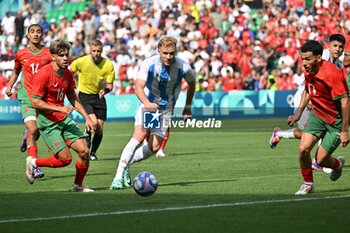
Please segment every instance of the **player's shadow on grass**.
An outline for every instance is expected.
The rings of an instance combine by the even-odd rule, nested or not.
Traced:
[[[338,188],[339,189],[335,189],[321,190],[316,190],[317,193],[329,193],[340,192],[344,192],[348,193],[350,190],[350,188],[346,188],[342,189]]]
[[[178,156],[189,155],[204,154],[210,154],[210,152],[206,151],[198,151],[194,152],[178,152],[180,153],[175,152],[171,152],[166,155],[166,157],[169,156],[169,157],[174,156]]]
[[[71,173],[73,174],[66,175],[56,176],[58,175],[54,176],[45,176],[45,178],[40,179],[37,181],[42,180],[51,180],[58,179],[75,177],[75,173]],[[90,172],[89,171],[88,176],[104,176],[110,174],[108,173],[96,173]]]
[[[159,184],[159,186],[186,186],[195,184],[206,183],[212,183],[229,182],[236,181],[239,179],[222,179],[218,180],[200,180],[196,181],[182,182],[166,183]]]

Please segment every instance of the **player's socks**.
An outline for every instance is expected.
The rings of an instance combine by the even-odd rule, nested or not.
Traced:
[[[84,178],[88,170],[89,166],[89,164],[85,164],[79,163],[77,160],[76,165],[76,174],[74,184],[77,185],[82,185]]]
[[[131,160],[133,156],[135,151],[140,144],[141,143],[136,140],[137,139],[131,138],[127,145],[125,146],[121,155],[117,170],[116,176],[115,176],[114,180],[120,180],[123,178],[123,174],[126,167]]]
[[[285,130],[276,132],[276,136],[280,137],[281,138],[289,139],[293,139],[295,138],[294,133],[295,129],[290,129],[292,130]]]
[[[164,150],[165,147],[167,143],[170,133],[169,129],[170,129],[169,127],[164,138],[161,145],[160,150]]]
[[[337,170],[340,166],[341,165],[340,161],[336,158],[332,158],[334,159],[334,164],[332,168],[333,170]]]
[[[312,168],[309,168],[305,169],[301,169],[301,172],[305,183],[312,184],[313,182],[313,175]]]
[[[34,158],[37,158],[38,157],[37,152],[37,146],[28,146],[27,150],[28,156],[30,156]]]
[[[132,159],[130,163],[131,164],[135,163],[136,162],[141,161],[141,160],[149,158],[153,153],[149,148],[148,144],[147,144],[145,145],[144,145],[140,147],[136,150]]]
[[[54,156],[49,156],[51,157],[42,158],[38,158],[31,160],[35,162],[35,164],[32,164],[36,167],[62,167],[66,166],[70,164],[72,160],[72,158],[69,158],[65,160],[59,159],[58,159]]]
[[[100,145],[103,137],[104,136],[96,133],[95,132],[92,142],[91,153],[96,153],[96,152]]]

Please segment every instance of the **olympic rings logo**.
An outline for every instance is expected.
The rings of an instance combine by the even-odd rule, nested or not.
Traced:
[[[114,105],[118,112],[128,112],[130,110],[131,106],[131,101],[129,100],[116,100]]]
[[[290,94],[286,97],[286,101],[288,105],[292,108],[294,108],[294,95]]]

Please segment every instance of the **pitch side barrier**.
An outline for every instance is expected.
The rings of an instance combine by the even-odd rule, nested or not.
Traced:
[[[293,97],[294,91],[279,91],[262,90],[258,91],[242,91],[220,92],[197,92],[192,103],[192,113],[194,118],[201,119],[211,118],[220,119],[243,118],[259,118],[286,117],[293,113],[294,104]],[[138,100],[136,95],[112,95],[110,94],[106,96],[107,106],[107,121],[128,121],[133,120],[138,104]],[[0,100],[0,124],[11,123],[22,123],[21,110],[17,100]],[[181,93],[175,107],[174,118],[180,118],[186,98],[186,93]],[[83,118],[78,112],[74,111],[71,117],[78,122],[82,122]]]

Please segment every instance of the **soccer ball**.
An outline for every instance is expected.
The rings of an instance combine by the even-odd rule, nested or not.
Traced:
[[[152,173],[145,171],[144,172],[140,172],[140,173],[136,175],[133,181],[133,187],[136,193],[144,197],[149,196],[155,193],[157,189],[158,185],[158,183],[157,179]]]

